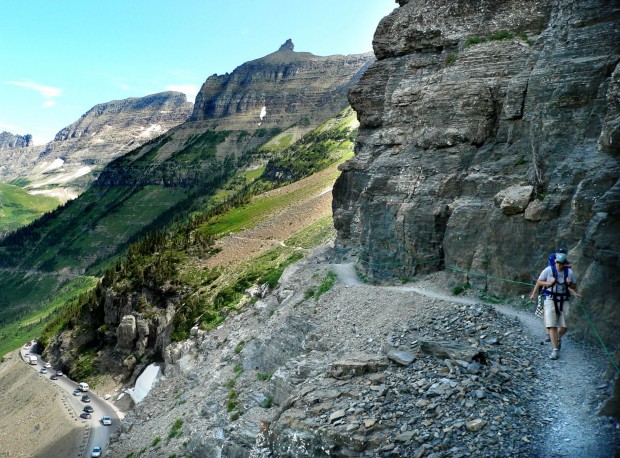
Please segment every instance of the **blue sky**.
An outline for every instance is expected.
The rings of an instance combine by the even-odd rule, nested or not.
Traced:
[[[193,97],[208,76],[233,71],[237,66],[275,51],[289,38],[293,40],[296,50],[321,55],[362,53],[372,50],[372,36],[380,19],[397,7],[395,0],[109,0],[102,1],[73,0],[0,0],[0,130],[22,135],[31,133],[37,145],[50,141],[59,130],[75,121],[90,108],[99,103],[171,90],[179,90]]]

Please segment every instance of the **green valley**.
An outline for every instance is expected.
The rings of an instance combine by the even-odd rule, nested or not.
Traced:
[[[4,183],[0,183],[0,236],[1,236],[28,224],[40,217],[41,215],[54,209],[59,205],[58,199],[42,194],[32,194],[20,187],[15,185]]]
[[[147,318],[157,316],[169,301],[177,303],[170,339],[177,340],[187,337],[191,327],[197,324],[206,329],[215,325],[244,304],[244,291],[255,284],[275,285],[285,266],[304,256],[306,250],[334,236],[331,215],[331,193],[326,194],[339,174],[335,166],[352,156],[356,122],[354,113],[349,109],[288,145],[262,147],[237,161],[229,157],[219,160],[214,151],[230,134],[192,136],[184,149],[171,155],[160,155],[160,149],[171,139],[164,136],[112,162],[93,186],[79,197],[4,239],[0,245],[2,268],[0,279],[4,289],[0,305],[7,323],[6,333],[15,333],[16,339],[4,339],[6,349],[42,332],[42,343],[48,343],[54,334],[76,318],[89,325],[80,339],[96,349],[101,345],[107,331],[102,320],[105,291],[114,291],[115,298],[136,298],[140,313]],[[219,246],[221,237],[255,228],[279,213],[304,206],[321,195],[317,214],[305,216],[283,234],[281,242],[241,257],[232,263],[218,261],[227,248]],[[79,299],[61,292],[80,279],[102,277],[101,287],[95,288],[95,283],[81,283]],[[56,291],[52,308],[49,291]],[[272,172],[276,168],[286,173],[274,176]],[[65,313],[60,312],[59,300],[65,304]]]

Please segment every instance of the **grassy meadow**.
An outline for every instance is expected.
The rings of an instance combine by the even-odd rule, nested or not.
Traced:
[[[0,183],[0,236],[24,226],[30,223],[45,213],[50,211],[59,206],[60,202],[57,198],[46,196],[41,194],[35,195],[30,194],[22,188],[10,184]]]

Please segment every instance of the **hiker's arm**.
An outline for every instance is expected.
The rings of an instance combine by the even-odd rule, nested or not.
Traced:
[[[554,278],[550,281],[544,281],[540,279],[538,280],[537,281],[532,292],[529,299],[533,301],[541,287],[548,287],[552,286],[555,282],[555,278]]]
[[[537,294],[540,288],[541,284],[541,280],[537,280],[537,281],[532,292],[529,299],[533,301]]]
[[[547,281],[539,280],[538,282],[541,286],[545,287],[549,287],[554,285],[557,279],[553,278],[549,281]]]
[[[582,297],[573,287],[569,286],[568,285],[568,290],[576,297]],[[574,285],[575,287],[577,286],[575,285]]]

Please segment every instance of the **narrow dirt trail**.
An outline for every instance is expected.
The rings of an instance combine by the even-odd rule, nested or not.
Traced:
[[[611,430],[608,420],[597,416],[596,409],[603,394],[601,390],[607,387],[602,377],[608,365],[600,348],[591,347],[571,339],[570,332],[563,338],[560,359],[553,361],[547,358],[551,347],[543,342],[544,332],[542,321],[532,313],[496,304],[495,309],[506,315],[519,318],[533,342],[540,342],[541,354],[538,359],[541,365],[538,369],[537,394],[530,411],[536,412],[537,420],[545,425],[532,440],[540,444],[539,452],[541,457],[614,457],[620,450],[620,432]],[[415,293],[443,301],[469,305],[480,304],[479,300],[463,297],[453,296],[437,290],[439,286],[429,281],[423,281],[417,286],[375,286],[383,289]],[[342,282],[350,286],[369,286],[358,279],[352,264],[336,264],[331,266]]]

